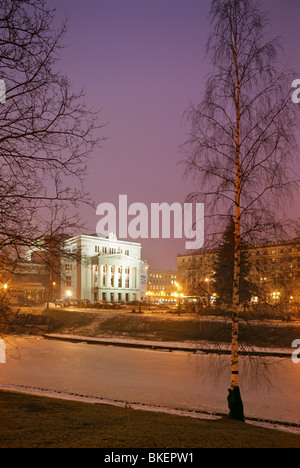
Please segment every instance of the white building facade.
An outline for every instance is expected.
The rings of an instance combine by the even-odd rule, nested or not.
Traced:
[[[146,300],[147,282],[147,264],[141,260],[141,244],[118,240],[113,233],[107,237],[103,237],[82,235],[71,238],[65,241],[66,258],[62,258],[62,298],[70,297],[77,300],[81,300],[125,303]]]

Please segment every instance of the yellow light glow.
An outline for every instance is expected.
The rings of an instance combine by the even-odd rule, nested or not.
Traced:
[[[6,284],[4,284],[3,288],[6,289],[8,289],[8,285]]]
[[[274,298],[272,299],[278,299],[279,298],[281,293],[279,292],[274,292],[272,294],[271,292],[271,296]]]
[[[66,293],[67,297],[71,297],[72,296],[72,292],[70,291],[66,291]]]

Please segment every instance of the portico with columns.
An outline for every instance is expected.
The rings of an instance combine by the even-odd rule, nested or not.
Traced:
[[[141,260],[141,244],[119,240],[112,233],[109,237],[87,236],[77,236],[66,241],[66,249],[70,252],[77,252],[80,261],[70,262],[70,258],[62,261],[62,271],[64,275],[62,279],[65,291],[65,295],[72,297],[77,300],[82,300],[125,303],[142,300],[146,298],[146,293],[147,263]]]

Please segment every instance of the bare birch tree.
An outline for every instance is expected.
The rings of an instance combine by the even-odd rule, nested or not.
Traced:
[[[208,40],[207,49],[213,65],[213,71],[207,80],[204,98],[199,104],[191,105],[187,112],[187,121],[190,127],[190,134],[184,146],[184,162],[187,175],[193,176],[201,189],[190,194],[188,201],[200,200],[206,202],[207,214],[227,222],[230,215],[234,217],[234,268],[232,292],[231,384],[228,397],[230,417],[244,421],[244,412],[239,386],[239,342],[241,243],[242,239],[248,242],[276,239],[281,225],[282,203],[291,192],[293,178],[292,165],[297,147],[294,132],[297,125],[296,109],[291,102],[290,86],[295,75],[280,62],[280,39],[270,39],[269,22],[267,16],[261,12],[258,3],[253,0],[212,0],[211,15],[213,31]]]

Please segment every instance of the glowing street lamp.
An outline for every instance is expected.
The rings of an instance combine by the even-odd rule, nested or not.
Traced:
[[[2,282],[2,285],[0,287],[2,297],[6,299],[8,294],[8,285],[7,283],[3,284]]]
[[[72,295],[72,292],[68,290],[67,292],[66,290],[66,295],[69,299]]]
[[[280,298],[281,293],[279,292],[275,292],[271,293],[271,296],[274,301],[278,301]]]

